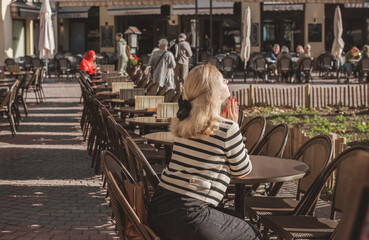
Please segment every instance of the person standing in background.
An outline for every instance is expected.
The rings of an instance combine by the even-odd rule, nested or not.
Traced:
[[[117,33],[116,36],[117,44],[117,48],[118,66],[118,71],[122,73],[123,76],[128,76],[127,72],[126,71],[128,60],[129,60],[127,54],[126,50],[127,48],[127,43],[123,37],[123,34],[121,33]]]
[[[160,87],[164,87],[164,85],[168,85],[168,89],[174,88],[173,70],[176,66],[176,63],[173,54],[169,51],[167,51],[168,43],[169,42],[165,39],[160,39],[158,45],[159,49],[152,53],[148,64],[151,66],[152,72],[152,77],[155,82],[158,82]]]
[[[181,84],[183,85],[184,82],[187,77],[189,70],[189,59],[193,54],[190,45],[186,40],[186,36],[184,33],[180,33],[182,34],[179,34],[178,43],[178,59],[176,59],[177,63],[175,70],[175,79],[176,91],[180,91],[181,89]]]

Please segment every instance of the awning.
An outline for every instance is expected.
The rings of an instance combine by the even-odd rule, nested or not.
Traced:
[[[233,2],[220,2],[213,0],[212,7],[212,14],[216,15],[217,14],[233,14]],[[172,8],[171,15],[195,15],[195,4],[187,4],[183,5],[174,5]],[[210,5],[209,0],[199,0],[198,3],[198,14],[201,15],[209,15],[210,13]]]
[[[88,12],[90,8],[89,6],[78,6],[76,7],[61,7],[58,11],[58,17],[61,18],[88,18]]]
[[[349,4],[345,4],[344,7],[347,8],[369,8],[369,2],[366,2],[364,3]]]
[[[32,3],[26,2],[14,2],[10,4],[11,16],[11,17],[16,18],[28,18],[35,19],[39,18],[40,8],[41,10],[40,6]]]
[[[115,16],[119,16],[126,15],[124,16],[131,15],[129,16],[136,15],[160,15],[161,13],[161,5],[147,5],[141,6],[135,5],[137,6],[112,6],[108,7],[108,15]]]
[[[66,6],[132,6],[153,5],[161,5],[182,4],[190,4],[195,2],[195,0],[77,0],[79,1],[73,0],[50,0],[50,2],[59,2],[59,6],[61,7]]]
[[[289,0],[286,2],[295,3],[313,3],[332,4],[337,4],[356,3],[363,3],[366,1],[364,0]],[[216,1],[225,2],[244,2],[248,3],[257,2],[264,2],[264,0],[218,0]],[[284,3],[287,1],[285,0],[272,0],[272,2],[279,2]]]
[[[287,3],[269,2],[264,2],[263,7],[263,11],[303,11],[304,9],[304,4]]]

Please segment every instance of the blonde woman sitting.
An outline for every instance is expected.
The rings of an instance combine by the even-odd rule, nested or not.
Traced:
[[[183,90],[183,98],[179,102],[180,107],[176,117],[172,122],[171,130],[175,137],[172,158],[168,166],[162,173],[161,182],[152,199],[149,211],[149,221],[154,231],[163,239],[207,239],[211,240],[218,239],[260,239],[260,234],[256,228],[242,219],[226,213],[225,209],[216,208],[223,197],[229,184],[231,176],[245,176],[253,169],[243,142],[237,121],[238,117],[238,104],[234,98],[230,98],[226,107],[220,116],[222,103],[229,98],[230,94],[227,81],[215,67],[210,65],[201,65],[193,69],[185,80]]]

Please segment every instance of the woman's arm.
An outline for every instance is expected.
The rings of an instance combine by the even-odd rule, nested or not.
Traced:
[[[226,155],[230,167],[230,171],[232,176],[244,176],[251,172],[252,168],[251,162],[243,141],[238,124],[234,123],[228,130],[225,145],[226,151]]]

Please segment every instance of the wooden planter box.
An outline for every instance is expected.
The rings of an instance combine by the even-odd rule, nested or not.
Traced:
[[[157,108],[157,119],[165,119],[177,117],[176,116],[179,108],[178,103],[158,103]]]
[[[150,108],[157,108],[157,105],[160,103],[164,103],[164,96],[135,96],[135,108],[136,110],[140,110]]]
[[[143,88],[138,88],[134,89],[120,89],[119,99],[124,100],[135,99],[136,96],[141,96],[145,95],[145,89]]]
[[[112,85],[112,92],[115,93],[119,93],[121,89],[133,89],[134,87],[134,83],[132,82],[113,82]]]
[[[112,86],[112,83],[119,82],[127,82],[128,79],[127,78],[123,76],[118,76],[120,77],[108,77],[106,81],[107,81],[108,86]]]
[[[8,66],[7,69],[9,72],[20,72],[20,67],[18,66]]]
[[[101,72],[106,73],[114,72],[115,70],[115,66],[113,65],[100,65],[100,68]]]
[[[108,73],[102,73],[102,79],[103,81],[107,81],[108,78],[117,77],[121,76],[121,73],[119,72],[112,72]]]

